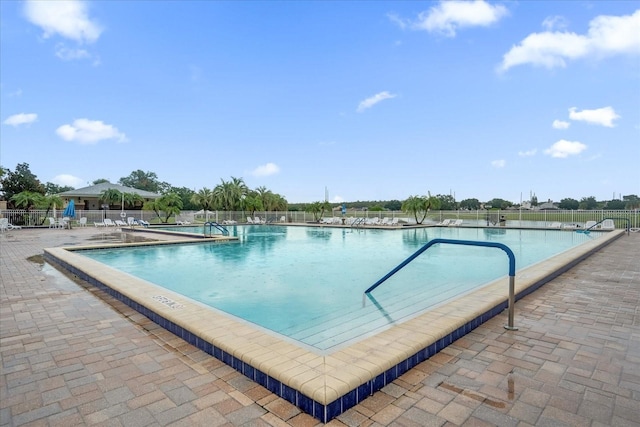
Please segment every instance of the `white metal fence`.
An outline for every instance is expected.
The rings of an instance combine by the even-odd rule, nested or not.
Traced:
[[[519,210],[460,210],[456,211],[437,211],[429,212],[423,224],[439,223],[446,219],[461,219],[464,225],[474,225],[478,226],[497,225],[520,227],[547,227],[556,222],[568,226],[582,226],[588,221],[600,221],[606,218],[613,218],[616,228],[626,228],[627,224],[632,228],[640,228],[640,210],[547,210],[541,211]],[[182,211],[177,217],[171,216],[167,222],[173,225],[177,220],[195,222],[214,221],[220,223],[227,221],[235,221],[239,223],[248,223],[247,216],[254,220],[256,216],[268,223],[305,223],[314,221],[314,215],[308,212],[296,211],[246,212],[210,211],[205,214],[200,211]],[[165,218],[159,219],[153,211],[129,210],[76,210],[73,220],[77,221],[83,217],[87,218],[87,225],[92,226],[94,222],[102,222],[106,217],[113,220],[132,217],[154,223],[162,223]],[[49,226],[49,217],[62,217],[62,210],[53,211],[39,210],[0,210],[0,217],[7,218],[11,224],[29,227]],[[399,218],[402,223],[414,224],[416,222],[413,216],[401,211],[357,211],[349,210],[344,218],[369,218],[390,219]],[[341,212],[325,212],[322,218],[343,218]]]

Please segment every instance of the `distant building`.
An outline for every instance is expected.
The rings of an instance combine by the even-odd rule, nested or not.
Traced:
[[[552,202],[553,201],[548,201],[537,206],[537,209],[540,210],[555,210],[559,209],[556,203]]]
[[[67,191],[57,194],[64,200],[65,205],[72,199],[74,200],[75,208],[79,210],[97,210],[103,208],[103,203],[100,199],[101,194],[106,190],[113,189],[122,193],[137,194],[143,198],[145,202],[159,198],[160,194],[125,186],[106,182],[87,187]],[[141,208],[141,205],[137,208]]]

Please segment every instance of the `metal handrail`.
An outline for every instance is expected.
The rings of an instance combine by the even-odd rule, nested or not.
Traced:
[[[518,328],[514,327],[515,284],[515,256],[512,250],[507,246],[501,243],[494,242],[474,241],[447,239],[433,239],[427,243],[379,280],[363,292],[367,294],[371,292],[380,285],[432,246],[438,244],[448,244],[487,247],[492,247],[502,249],[507,255],[509,259],[509,285],[508,320],[508,325],[503,326],[507,329],[512,330],[517,330]]]
[[[212,226],[221,231],[223,235],[228,236],[229,232],[227,228],[216,222],[212,221],[209,222],[205,222],[204,225],[205,228],[208,224],[209,226],[210,236],[211,234],[211,228]]]

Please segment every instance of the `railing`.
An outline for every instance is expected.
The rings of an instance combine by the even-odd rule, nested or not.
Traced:
[[[599,221],[606,218],[617,218],[615,222],[617,228],[623,228],[627,223],[630,229],[640,228],[640,210],[539,210],[521,210],[482,210],[430,211],[423,224],[427,225],[440,223],[445,219],[463,219],[463,225],[487,226],[487,218],[494,219],[504,218],[506,226],[534,228],[547,228],[555,221],[563,224],[583,226],[587,221]],[[55,213],[51,210],[0,210],[0,217],[7,217],[12,224],[26,226],[48,226],[48,217],[61,217],[62,208]],[[204,213],[193,211],[182,211],[180,215],[193,218],[195,222],[203,223],[209,221],[220,223],[224,220],[234,220],[241,224],[246,222],[246,217],[252,212],[232,211],[211,211]],[[343,218],[362,218],[367,219],[388,217],[392,219],[399,218],[401,223],[416,224],[412,215],[402,211],[383,211],[349,210]],[[286,218],[286,222],[297,223],[306,223],[314,220],[312,213],[300,211],[257,211],[251,216]],[[75,220],[86,216],[89,224],[103,221],[106,217],[113,220],[120,219],[120,210],[76,210]],[[160,223],[155,212],[140,210],[125,210],[125,214],[153,223]],[[175,223],[175,217],[171,216],[168,223]],[[328,212],[326,216],[333,216],[333,212]]]
[[[228,236],[229,232],[227,228],[216,222],[205,222],[204,225],[205,230],[206,230],[206,226],[209,225],[209,233],[210,237],[212,235],[211,230],[212,226],[220,231],[221,231],[224,236]],[[206,231],[204,234],[205,234],[206,237]]]
[[[367,289],[364,293],[365,295],[371,292],[396,273],[407,265],[432,246],[438,244],[448,244],[474,246],[487,247],[493,247],[501,249],[506,252],[509,259],[509,287],[508,310],[508,325],[505,325],[505,328],[511,330],[518,330],[514,325],[515,286],[515,256],[512,250],[507,246],[503,244],[495,242],[475,241],[444,239],[433,239],[427,243],[379,280]]]

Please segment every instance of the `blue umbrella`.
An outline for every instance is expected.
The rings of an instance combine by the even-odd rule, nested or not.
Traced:
[[[63,213],[63,216],[71,218],[74,218],[75,216],[75,206],[74,201],[73,199],[69,201],[69,202]]]

